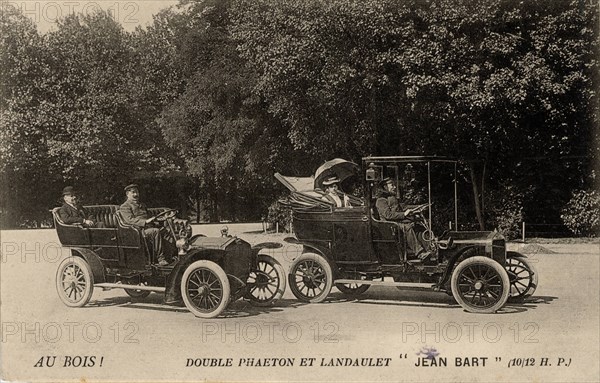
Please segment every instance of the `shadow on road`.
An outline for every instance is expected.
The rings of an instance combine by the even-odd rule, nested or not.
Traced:
[[[461,307],[454,301],[453,298],[444,294],[431,294],[427,297],[419,296],[412,296],[404,294],[389,294],[384,295],[380,294],[364,294],[358,297],[347,296],[341,293],[333,293],[328,299],[329,303],[344,302],[352,302],[360,304],[375,305],[400,306],[413,307],[422,307],[448,309],[456,309]]]
[[[558,297],[548,296],[534,296],[526,299],[522,302],[509,302],[497,313],[502,314],[507,314],[525,312],[530,310],[534,310],[540,305],[552,304],[550,303],[558,299]]]
[[[327,301],[331,303],[342,302],[353,302],[362,304],[404,306],[411,307],[423,307],[445,309],[462,309],[462,307],[455,301],[453,297],[444,293],[425,291],[420,291],[400,290],[395,292],[391,290],[386,292],[380,291],[370,293],[368,292],[356,297],[349,296],[342,293],[333,293],[328,297]],[[507,302],[504,307],[497,312],[497,314],[511,314],[525,312],[536,309],[539,305],[548,304],[559,298],[550,296],[533,296],[522,302]]]
[[[85,306],[91,308],[117,306],[124,308],[129,308],[146,310],[176,312],[181,313],[189,313],[182,300],[173,304],[164,304],[162,294],[151,294],[145,298],[133,298],[126,295],[101,299],[93,300]],[[283,311],[284,309],[297,307],[307,304],[293,299],[286,299],[278,300],[274,305],[263,307],[255,306],[242,299],[237,300],[237,301],[230,303],[220,316],[224,318],[243,318]]]
[[[227,318],[242,318],[251,317],[263,314],[267,314],[284,311],[284,309],[295,308],[306,305],[306,303],[293,299],[281,299],[273,304],[275,305],[263,307],[255,306],[245,300],[239,300],[230,304],[221,316]]]
[[[422,307],[444,309],[456,309],[463,310],[453,297],[444,293],[427,291],[411,290],[374,289],[356,297],[346,295],[340,292],[332,292],[322,304],[331,304],[352,302],[357,304],[412,307]],[[162,294],[152,294],[145,298],[133,298],[126,295],[93,300],[86,306],[90,308],[116,306],[127,308],[184,313],[189,313],[182,301],[172,304],[164,304]],[[220,317],[225,318],[246,318],[266,314],[270,314],[300,307],[311,304],[294,299],[281,299],[271,306],[262,307],[256,306],[245,300],[241,299],[229,304]],[[559,297],[551,296],[533,296],[522,302],[509,302],[496,314],[515,314],[537,309],[538,306],[550,304]]]

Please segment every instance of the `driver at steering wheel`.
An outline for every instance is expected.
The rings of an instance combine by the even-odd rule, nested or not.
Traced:
[[[159,266],[165,266],[169,264],[171,255],[167,255],[166,248],[170,243],[168,240],[164,239],[159,228],[154,226],[155,218],[150,216],[145,205],[139,201],[139,190],[137,184],[129,184],[125,189],[127,199],[119,208],[120,213],[125,223],[143,229],[144,236],[146,241],[152,248],[157,260]]]
[[[423,243],[419,239],[415,232],[414,227],[413,215],[416,211],[399,202],[396,196],[397,186],[391,178],[387,177],[381,181],[381,189],[378,197],[376,201],[376,206],[381,220],[398,222],[398,224],[404,233],[406,239],[407,253],[415,255],[421,260],[427,259],[431,254]]]

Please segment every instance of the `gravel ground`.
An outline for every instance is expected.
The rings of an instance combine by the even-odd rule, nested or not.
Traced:
[[[2,341],[0,345],[2,376],[4,380],[35,381],[200,381],[373,381],[493,381],[596,382],[600,380],[599,349],[600,252],[597,245],[542,244],[555,254],[529,254],[539,273],[539,286],[534,297],[521,304],[508,304],[497,314],[481,315],[467,313],[446,294],[427,291],[408,291],[374,286],[358,299],[349,299],[334,288],[326,301],[319,304],[302,304],[287,290],[283,298],[271,307],[255,307],[244,301],[233,302],[221,317],[209,320],[196,319],[185,307],[164,305],[159,293],[142,300],[133,300],[121,290],[95,290],[91,302],[82,309],[65,308],[56,295],[55,275],[60,256],[56,251],[57,239],[53,230],[1,231],[2,260],[0,264]],[[238,234],[249,242],[282,241],[286,234],[270,235],[243,232]],[[296,248],[290,245],[272,253],[287,268]],[[426,355],[437,355],[435,359],[420,359]],[[510,244],[516,249],[523,244]]]

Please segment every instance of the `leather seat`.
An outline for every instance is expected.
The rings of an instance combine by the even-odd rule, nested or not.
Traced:
[[[95,205],[91,206],[84,206],[85,210],[87,214],[92,216],[95,222],[103,222],[106,228],[117,228],[118,224],[117,219],[115,214],[119,207],[118,205]]]
[[[83,206],[87,215],[92,217],[95,222],[103,222],[106,228],[116,228],[120,225],[116,214],[119,208],[119,205],[93,205],[89,206]],[[176,234],[183,232],[191,231],[191,227],[189,225],[189,221],[184,219],[174,218],[173,221]],[[154,216],[168,209],[160,206],[159,208],[148,208],[148,212],[150,216]],[[57,213],[59,208],[54,208],[53,213],[54,217],[61,223]],[[70,224],[65,226],[71,226]]]

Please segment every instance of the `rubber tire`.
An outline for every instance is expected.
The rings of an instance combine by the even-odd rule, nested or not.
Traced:
[[[88,303],[93,293],[94,287],[94,278],[89,265],[83,258],[76,256],[72,256],[65,259],[58,266],[56,277],[56,286],[59,297],[64,304],[69,307],[83,307]],[[62,279],[65,269],[70,266],[77,266],[81,271],[83,275],[85,283],[85,287],[80,299],[75,301],[69,299],[64,289]]]
[[[221,314],[228,304],[230,299],[230,284],[227,276],[221,267],[217,264],[211,261],[205,260],[200,260],[193,263],[186,268],[181,280],[181,295],[185,304],[189,311],[193,313],[196,317],[205,318],[214,318]],[[187,287],[190,276],[196,271],[202,269],[207,270],[215,276],[221,285],[222,291],[222,298],[218,305],[211,311],[204,311],[199,309],[192,301],[187,292]]]
[[[451,286],[452,292],[455,299],[466,311],[474,313],[494,313],[505,305],[508,299],[510,288],[510,283],[508,275],[504,267],[492,259],[484,256],[475,256],[466,259],[458,264],[452,273]],[[502,292],[497,301],[492,306],[483,308],[471,305],[464,300],[458,288],[458,279],[462,271],[466,268],[475,264],[481,264],[492,268],[500,278],[502,285]]]
[[[332,269],[328,261],[321,255],[314,253],[304,253],[292,263],[288,277],[289,286],[294,296],[301,301],[311,303],[318,303],[324,301],[329,294],[333,286],[333,274]],[[312,261],[318,265],[323,271],[325,276],[324,287],[320,294],[313,296],[309,296],[302,293],[296,284],[296,279],[295,275],[298,267],[303,263],[308,261]]]
[[[515,303],[519,303],[532,296],[536,290],[538,286],[538,274],[536,269],[529,261],[526,257],[521,255],[515,256],[509,253],[507,256],[507,262],[509,258],[517,259],[533,272],[532,277],[530,274],[530,280],[529,285],[525,292],[519,295],[509,295],[508,302]],[[508,262],[506,268],[509,268]]]
[[[257,260],[257,266],[261,263],[265,263],[271,266],[276,273],[277,283],[274,294],[269,299],[261,299],[253,295],[250,290],[245,294],[245,298],[253,305],[260,307],[267,307],[272,305],[283,296],[287,283],[287,277],[281,264],[271,256],[259,254]]]
[[[143,290],[139,290],[125,289],[125,291],[131,298],[138,299],[142,299],[147,297],[150,295],[151,291]]]
[[[372,285],[364,284],[358,284],[357,288],[353,288],[346,286],[349,284],[336,283],[335,285],[337,289],[345,295],[355,297],[360,295],[367,291],[370,287]]]

